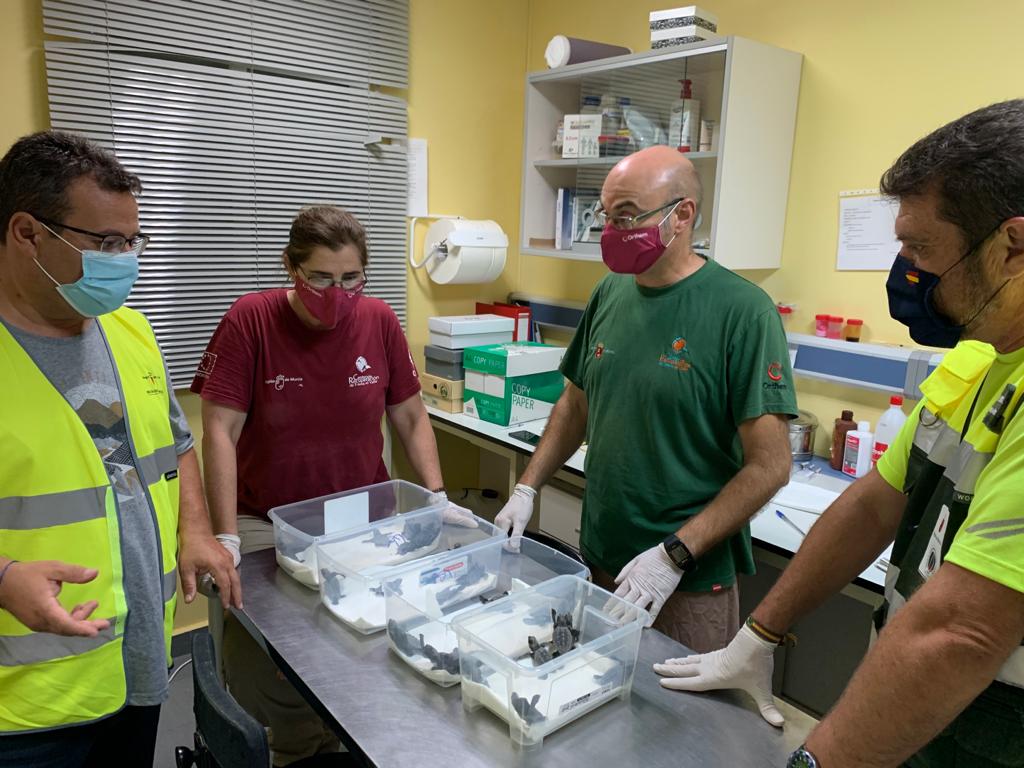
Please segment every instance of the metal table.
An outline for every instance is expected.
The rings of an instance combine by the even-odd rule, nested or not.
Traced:
[[[787,755],[781,731],[768,725],[744,696],[733,692],[693,695],[661,689],[651,664],[689,653],[686,648],[653,629],[644,632],[630,701],[611,701],[547,736],[540,750],[518,750],[509,738],[507,723],[483,709],[470,713],[463,710],[459,687],[441,688],[420,676],[390,652],[385,632],[364,636],[346,628],[321,605],[318,593],[302,586],[277,567],[273,549],[245,555],[240,569],[245,610],[234,612],[244,626],[263,643],[284,672],[356,755],[381,768],[426,768],[584,765],[591,768],[631,765],[649,768],[783,766]]]

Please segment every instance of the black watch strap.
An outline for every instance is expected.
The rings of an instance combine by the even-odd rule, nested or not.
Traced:
[[[675,565],[685,573],[692,571],[696,568],[696,561],[692,554],[683,542],[674,534],[664,538],[663,546]]]

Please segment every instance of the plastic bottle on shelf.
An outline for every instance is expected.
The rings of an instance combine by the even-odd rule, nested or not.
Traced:
[[[838,471],[842,470],[846,439],[847,434],[851,431],[857,429],[857,423],[853,419],[853,412],[850,410],[843,410],[840,418],[836,419],[833,433],[830,454],[830,464],[831,468]]]
[[[600,104],[600,110],[602,117],[601,135],[606,136],[617,136],[619,130],[622,126],[623,113],[617,98],[611,94],[605,94],[601,97]]]
[[[552,143],[555,157],[561,157],[563,145],[564,145],[564,117],[559,119],[557,125],[554,139]]]
[[[890,407],[880,418],[874,437],[871,461],[872,468],[899,433],[908,418],[902,409],[903,400],[902,396],[894,395],[890,399]]]
[[[874,440],[874,436],[870,429],[870,421],[859,421],[857,429],[847,433],[842,467],[843,473],[856,478],[860,478],[867,474],[871,467],[871,459]]]
[[[587,95],[583,97],[580,114],[601,114],[600,97],[596,95]]]
[[[671,107],[669,127],[669,145],[675,145],[682,153],[698,149],[700,125],[700,101],[692,97],[692,80],[684,79],[680,81],[682,87],[680,96]]]

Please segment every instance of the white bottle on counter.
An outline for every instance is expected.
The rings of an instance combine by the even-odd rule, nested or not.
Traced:
[[[871,464],[872,468],[899,433],[906,422],[907,417],[902,409],[903,400],[902,396],[895,395],[890,398],[890,407],[880,418],[874,437]]]
[[[867,474],[871,467],[871,460],[874,438],[870,428],[870,421],[859,421],[857,430],[852,430],[847,433],[842,469],[843,473],[853,477],[860,478]]]

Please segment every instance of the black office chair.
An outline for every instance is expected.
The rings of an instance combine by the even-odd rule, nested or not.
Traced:
[[[208,631],[204,630],[193,634],[191,644],[194,691],[194,709],[196,724],[193,749],[181,746],[175,749],[176,768],[248,768],[270,766],[270,753],[265,731],[262,725],[247,713],[221,684],[215,665],[213,641]],[[359,765],[350,754],[340,753],[317,755],[290,764],[295,768],[324,768]]]

